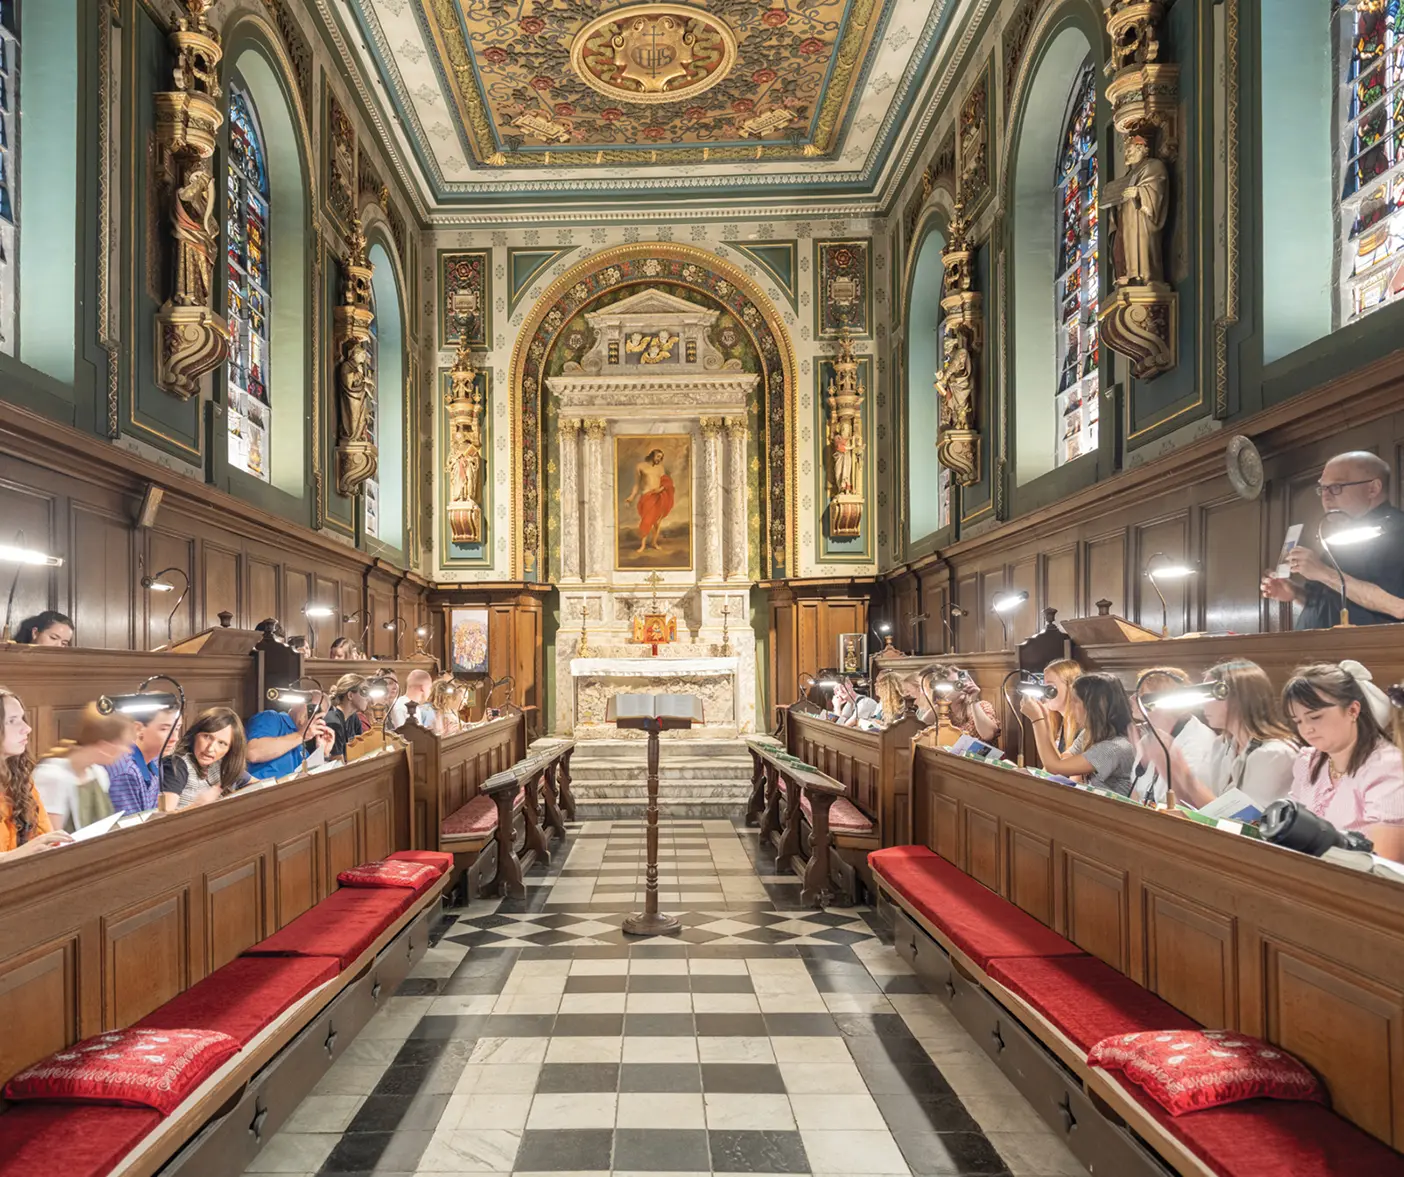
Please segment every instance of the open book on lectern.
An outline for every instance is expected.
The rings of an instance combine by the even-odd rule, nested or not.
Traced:
[[[696,695],[676,694],[621,693],[614,696],[608,702],[605,722],[616,723],[628,720],[669,719],[705,723],[701,700]]]

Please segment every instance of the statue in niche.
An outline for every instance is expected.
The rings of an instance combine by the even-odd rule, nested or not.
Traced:
[[[193,163],[176,191],[172,216],[173,230],[177,251],[177,278],[173,304],[180,306],[208,307],[218,227],[214,217],[215,187],[206,160],[198,160]]]
[[[969,427],[974,396],[974,375],[973,342],[969,326],[959,324],[947,330],[943,345],[943,361],[941,370],[937,373],[935,387],[940,397],[939,424],[942,429],[963,429]]]
[[[851,419],[845,418],[839,421],[836,430],[831,426],[829,440],[833,450],[834,483],[838,494],[853,494],[858,483],[857,466],[861,442],[853,436],[853,428]]]
[[[482,444],[481,429],[477,414],[473,413],[468,419],[456,425],[450,445],[451,452],[447,470],[450,488],[449,501],[455,503],[469,503],[481,507]]]
[[[1105,185],[1100,207],[1112,209],[1114,215],[1113,270],[1116,286],[1137,286],[1164,282],[1162,240],[1168,212],[1169,172],[1165,162],[1151,154],[1149,144],[1144,136],[1132,135],[1126,139],[1125,154],[1126,172],[1124,176]]]
[[[370,442],[370,422],[375,386],[369,350],[364,340],[351,336],[343,346],[342,357],[337,367],[337,385],[341,416],[341,441],[346,442]]]

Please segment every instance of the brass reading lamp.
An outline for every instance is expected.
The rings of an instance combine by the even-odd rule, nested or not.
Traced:
[[[1168,621],[1168,604],[1159,583],[1160,580],[1179,580],[1195,575],[1198,569],[1182,561],[1178,562],[1164,552],[1155,552],[1147,559],[1143,574],[1150,582],[1160,601],[1162,609],[1162,619],[1161,638],[1169,638]],[[1163,566],[1153,567],[1158,559],[1165,561]]]
[[[316,657],[316,642],[317,642],[315,621],[329,619],[337,615],[337,611],[328,605],[306,604],[301,610],[308,623],[308,639],[309,655]]]
[[[12,544],[0,544],[0,562],[13,563],[17,565],[9,590],[3,630],[0,642],[11,642],[11,626],[14,600],[20,575],[26,566],[62,567],[64,563],[63,558],[25,547],[25,532],[18,530]]]
[[[401,616],[397,615],[391,620],[383,623],[381,629],[394,634],[394,657],[398,660],[400,656],[400,641],[406,623]]]
[[[364,611],[358,609],[349,614],[342,614],[342,626],[349,625],[358,619],[363,623],[362,636],[362,642],[358,651],[362,658],[369,658],[369,633],[371,621],[369,615]]]
[[[926,681],[935,673],[929,670],[919,678],[918,685],[932,710],[934,721],[934,747],[940,747],[940,735],[942,719],[949,726],[951,722],[951,703],[957,689],[957,683],[948,679],[939,679],[932,682],[930,691],[927,690]]]
[[[509,708],[520,713],[521,709],[512,699],[511,692],[515,685],[514,677],[508,673],[490,682],[487,694],[485,698],[485,713],[492,709],[493,696],[500,687],[505,686],[509,689],[504,703],[504,708]]]
[[[327,699],[326,691],[318,680],[305,675],[292,681],[288,686],[281,688],[269,688],[265,695],[270,702],[276,702],[288,707],[307,704],[307,718],[302,731],[302,743],[305,744],[310,726],[320,712]],[[305,756],[297,771],[298,775],[305,774],[307,770],[307,760]],[[319,697],[317,703],[312,701],[313,690],[300,689],[309,683]]]
[[[100,714],[109,715],[115,713],[128,716],[138,721],[166,710],[177,708],[178,716],[183,716],[186,706],[186,695],[180,682],[173,677],[163,674],[157,674],[148,677],[139,684],[135,693],[123,695],[100,695],[95,704]],[[158,764],[165,757],[178,725],[174,723],[166,736],[156,760]],[[156,681],[162,681],[175,688],[175,693],[165,692],[148,692],[147,688]]]
[[[181,577],[183,585],[169,613],[166,624],[168,645],[173,639],[173,619],[188,594],[190,583],[188,575],[183,569],[171,566],[150,575],[142,575],[140,585],[149,592],[167,593],[175,591],[175,586],[166,578],[172,574]]]
[[[1346,628],[1352,625],[1349,619],[1349,603],[1346,593],[1346,578],[1332,550],[1335,547],[1356,546],[1371,542],[1382,534],[1383,528],[1377,525],[1360,525],[1344,528],[1327,537],[1324,533],[1325,525],[1332,515],[1345,515],[1340,509],[1327,510],[1317,529],[1318,540],[1330,563],[1338,575],[1341,604],[1338,625]]]
[[[1017,763],[1020,768],[1025,766],[1024,718],[1009,690],[1010,680],[1019,679],[1015,693],[1021,697],[1035,698],[1047,702],[1056,696],[1056,689],[1046,684],[1040,676],[1024,670],[1015,670],[1006,674],[1001,684],[1001,693],[1010,711],[1015,719],[1018,730],[1018,744]]]
[[[1182,711],[1195,709],[1212,700],[1221,700],[1227,697],[1229,687],[1222,680],[1190,685],[1178,686],[1161,691],[1148,693],[1140,698],[1141,707],[1147,712],[1154,710],[1171,710]],[[1148,722],[1147,726],[1164,753],[1166,766],[1166,796],[1167,806],[1173,807],[1175,803],[1173,785],[1173,764],[1169,748],[1154,725]],[[1154,806],[1153,790],[1148,789],[1143,805]]]
[[[969,610],[952,602],[948,607],[945,615],[941,618],[948,635],[950,644],[950,653],[954,653],[957,644],[951,619],[960,619],[969,616]]]
[[[1008,643],[1008,628],[1006,617],[1016,611],[1029,600],[1029,593],[1024,590],[1017,590],[1002,594],[994,599],[991,605],[991,611],[997,616],[1001,623],[1003,634],[1002,649],[1007,649]]]

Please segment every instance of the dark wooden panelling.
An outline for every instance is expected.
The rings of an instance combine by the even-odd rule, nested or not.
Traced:
[[[392,818],[389,801],[382,801],[368,804],[365,809],[365,856],[368,861],[383,859],[393,849],[392,830]]]
[[[1082,608],[1078,592],[1078,548],[1073,544],[1048,552],[1044,558],[1041,606],[1055,608],[1061,617],[1075,617],[1080,615]],[[1037,620],[1041,625],[1041,617]]]
[[[1129,970],[1129,901],[1127,872],[1068,849],[1064,854],[1064,924],[1067,937],[1091,954],[1124,971]]]
[[[193,621],[198,598],[196,592],[187,592],[176,610],[177,598],[188,582],[194,588],[198,583],[195,565],[195,542],[192,538],[154,529],[147,532],[145,559],[146,574],[153,577],[164,569],[173,568],[180,572],[166,575],[164,582],[172,585],[172,591],[166,593],[141,590],[141,604],[146,614],[143,648],[154,648],[167,642],[167,619],[171,618],[171,640],[179,641],[196,631]]]
[[[102,920],[105,966],[103,978],[104,1023],[109,1026],[127,1026],[142,1018],[184,990],[190,985],[188,891],[181,889],[141,902]]]
[[[1199,627],[1209,632],[1249,633],[1258,630],[1263,611],[1260,590],[1260,574],[1270,559],[1276,561],[1276,552],[1270,557],[1260,551],[1255,562],[1250,547],[1264,534],[1266,510],[1263,501],[1246,501],[1236,497],[1206,505],[1200,516],[1197,588]]]
[[[927,842],[939,855],[953,863],[959,863],[960,831],[960,813],[958,803],[951,798],[937,796],[931,813],[934,829],[930,831]]]
[[[261,855],[204,875],[205,966],[207,973],[219,968],[267,935],[265,923],[265,863]]]
[[[956,581],[954,602],[969,611],[966,617],[952,619],[951,624],[955,637],[955,650],[961,652],[984,649],[982,644],[984,620],[980,613],[978,577],[971,575],[961,577]],[[940,625],[940,619],[934,616],[929,625]]]
[[[1144,574],[1149,562],[1163,552],[1163,557],[1155,560],[1158,567],[1169,563],[1184,564],[1192,559],[1188,549],[1188,514],[1181,512],[1171,516],[1138,525],[1135,531],[1135,560],[1131,570],[1136,576],[1138,611],[1131,617],[1147,628],[1159,633],[1162,626],[1162,606],[1155,587]],[[1174,636],[1199,628],[1190,620],[1190,606],[1196,598],[1192,578],[1160,580],[1156,582],[1166,601],[1169,635]]]
[[[308,909],[322,897],[320,885],[318,830],[309,830],[297,836],[279,843],[275,849],[274,872],[275,915],[277,927],[281,928]]]
[[[1012,826],[1006,826],[1006,864],[1007,886],[1004,892],[1009,900],[1044,923],[1052,926],[1055,921],[1053,856],[1052,840],[1046,835]]]
[[[81,560],[69,561],[71,599],[79,641],[85,645],[119,649],[131,648],[134,622],[134,589],[137,578],[134,573],[131,529],[126,520],[76,504],[71,511],[71,529],[74,551],[82,554]],[[101,574],[84,575],[88,568],[102,569]]]
[[[1126,537],[1124,529],[1092,537],[1085,545],[1082,592],[1083,612],[1090,614],[1095,612],[1094,605],[1100,598],[1112,601],[1111,612],[1128,615],[1132,606],[1128,603],[1127,584],[1128,579]]]
[[[237,619],[249,624],[248,616],[244,610],[246,596],[243,590],[242,559],[239,552],[221,547],[207,541],[202,546],[203,568],[201,600],[205,617],[217,617],[220,612],[229,612]],[[263,614],[253,619],[253,625],[270,614]]]
[[[254,624],[268,617],[283,618],[279,570],[277,566],[262,559],[252,558],[248,561],[249,573],[249,593],[250,605],[249,616],[254,619]],[[284,620],[289,632],[301,632],[300,628],[292,628],[294,620],[290,617]]]
[[[9,1076],[38,1060],[75,1042],[79,1037],[78,937],[74,933],[38,944],[0,963],[0,1024],[6,1028],[0,1036],[0,1075]]]
[[[325,887],[328,894],[337,888],[337,877],[340,872],[354,868],[362,862],[359,825],[360,813],[358,808],[327,821],[325,827],[325,839],[327,870]]]
[[[1150,885],[1143,890],[1146,957],[1144,982],[1146,987],[1206,1026],[1234,1026],[1238,1025],[1236,921],[1231,917]]]
[[[998,819],[992,814],[965,805],[962,809],[964,820],[965,850],[966,859],[963,869],[978,881],[996,892],[1000,890],[999,826]]]

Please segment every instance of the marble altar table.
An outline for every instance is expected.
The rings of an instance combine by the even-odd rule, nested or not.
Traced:
[[[737,676],[740,660],[736,657],[659,657],[592,657],[571,659],[570,667],[573,707],[573,735],[579,739],[612,739],[628,736],[642,739],[642,733],[620,731],[605,719],[608,702],[616,693],[639,693],[696,694],[703,702],[705,723],[694,725],[689,731],[669,732],[671,738],[735,736],[741,724],[737,701]]]

